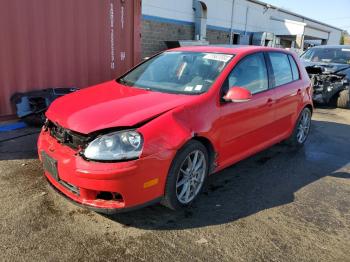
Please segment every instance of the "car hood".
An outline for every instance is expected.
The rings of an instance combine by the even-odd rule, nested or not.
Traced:
[[[324,73],[333,73],[340,70],[342,71],[342,73],[349,70],[350,65],[346,64],[333,63],[315,62],[313,62],[302,60],[302,62],[305,67],[309,67],[316,66],[324,68]]]
[[[119,84],[115,81],[111,81],[91,87],[83,89],[55,100],[48,109],[46,113],[47,118],[63,127],[80,133],[87,134],[99,130],[115,127],[130,127],[136,125],[177,107],[185,104],[197,97],[191,95],[171,94],[145,90],[137,88],[129,87]]]

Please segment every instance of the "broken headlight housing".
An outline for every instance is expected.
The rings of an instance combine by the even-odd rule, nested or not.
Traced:
[[[101,161],[108,161],[129,160],[138,158],[141,154],[143,145],[143,140],[142,135],[138,132],[134,130],[127,130],[123,131],[119,131],[99,136],[88,144],[88,145],[83,152],[83,154],[87,159]]]

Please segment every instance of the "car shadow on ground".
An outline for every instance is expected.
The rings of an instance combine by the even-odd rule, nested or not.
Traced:
[[[172,211],[160,205],[156,205],[131,212],[112,215],[106,217],[124,225],[138,228],[154,230],[171,230],[202,227],[223,224],[246,217],[261,211],[293,202],[295,193],[304,187],[326,176],[350,179],[350,174],[338,170],[349,164],[350,148],[350,125],[313,120],[311,135],[303,148],[296,152],[291,151],[288,147],[282,144],[277,145],[209,177],[207,185],[197,201],[190,207],[179,211]]]

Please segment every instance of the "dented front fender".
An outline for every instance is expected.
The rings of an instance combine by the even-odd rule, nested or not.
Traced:
[[[144,146],[143,151],[141,157],[152,155],[161,151],[176,151],[184,145],[187,141],[193,137],[194,133],[190,123],[186,121],[188,112],[183,107],[175,109],[160,116],[147,123],[138,129],[139,132],[142,133],[144,140]]]

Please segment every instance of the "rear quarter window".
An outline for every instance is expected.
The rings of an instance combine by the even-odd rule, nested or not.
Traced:
[[[290,63],[292,71],[293,80],[296,81],[294,80],[299,80],[300,78],[298,67],[294,59],[291,55],[288,55],[288,56]]]
[[[288,83],[293,81],[293,76],[291,66],[289,60],[288,55],[283,53],[277,52],[271,52],[268,54],[270,59],[273,72],[275,80],[275,86],[280,86]]]

